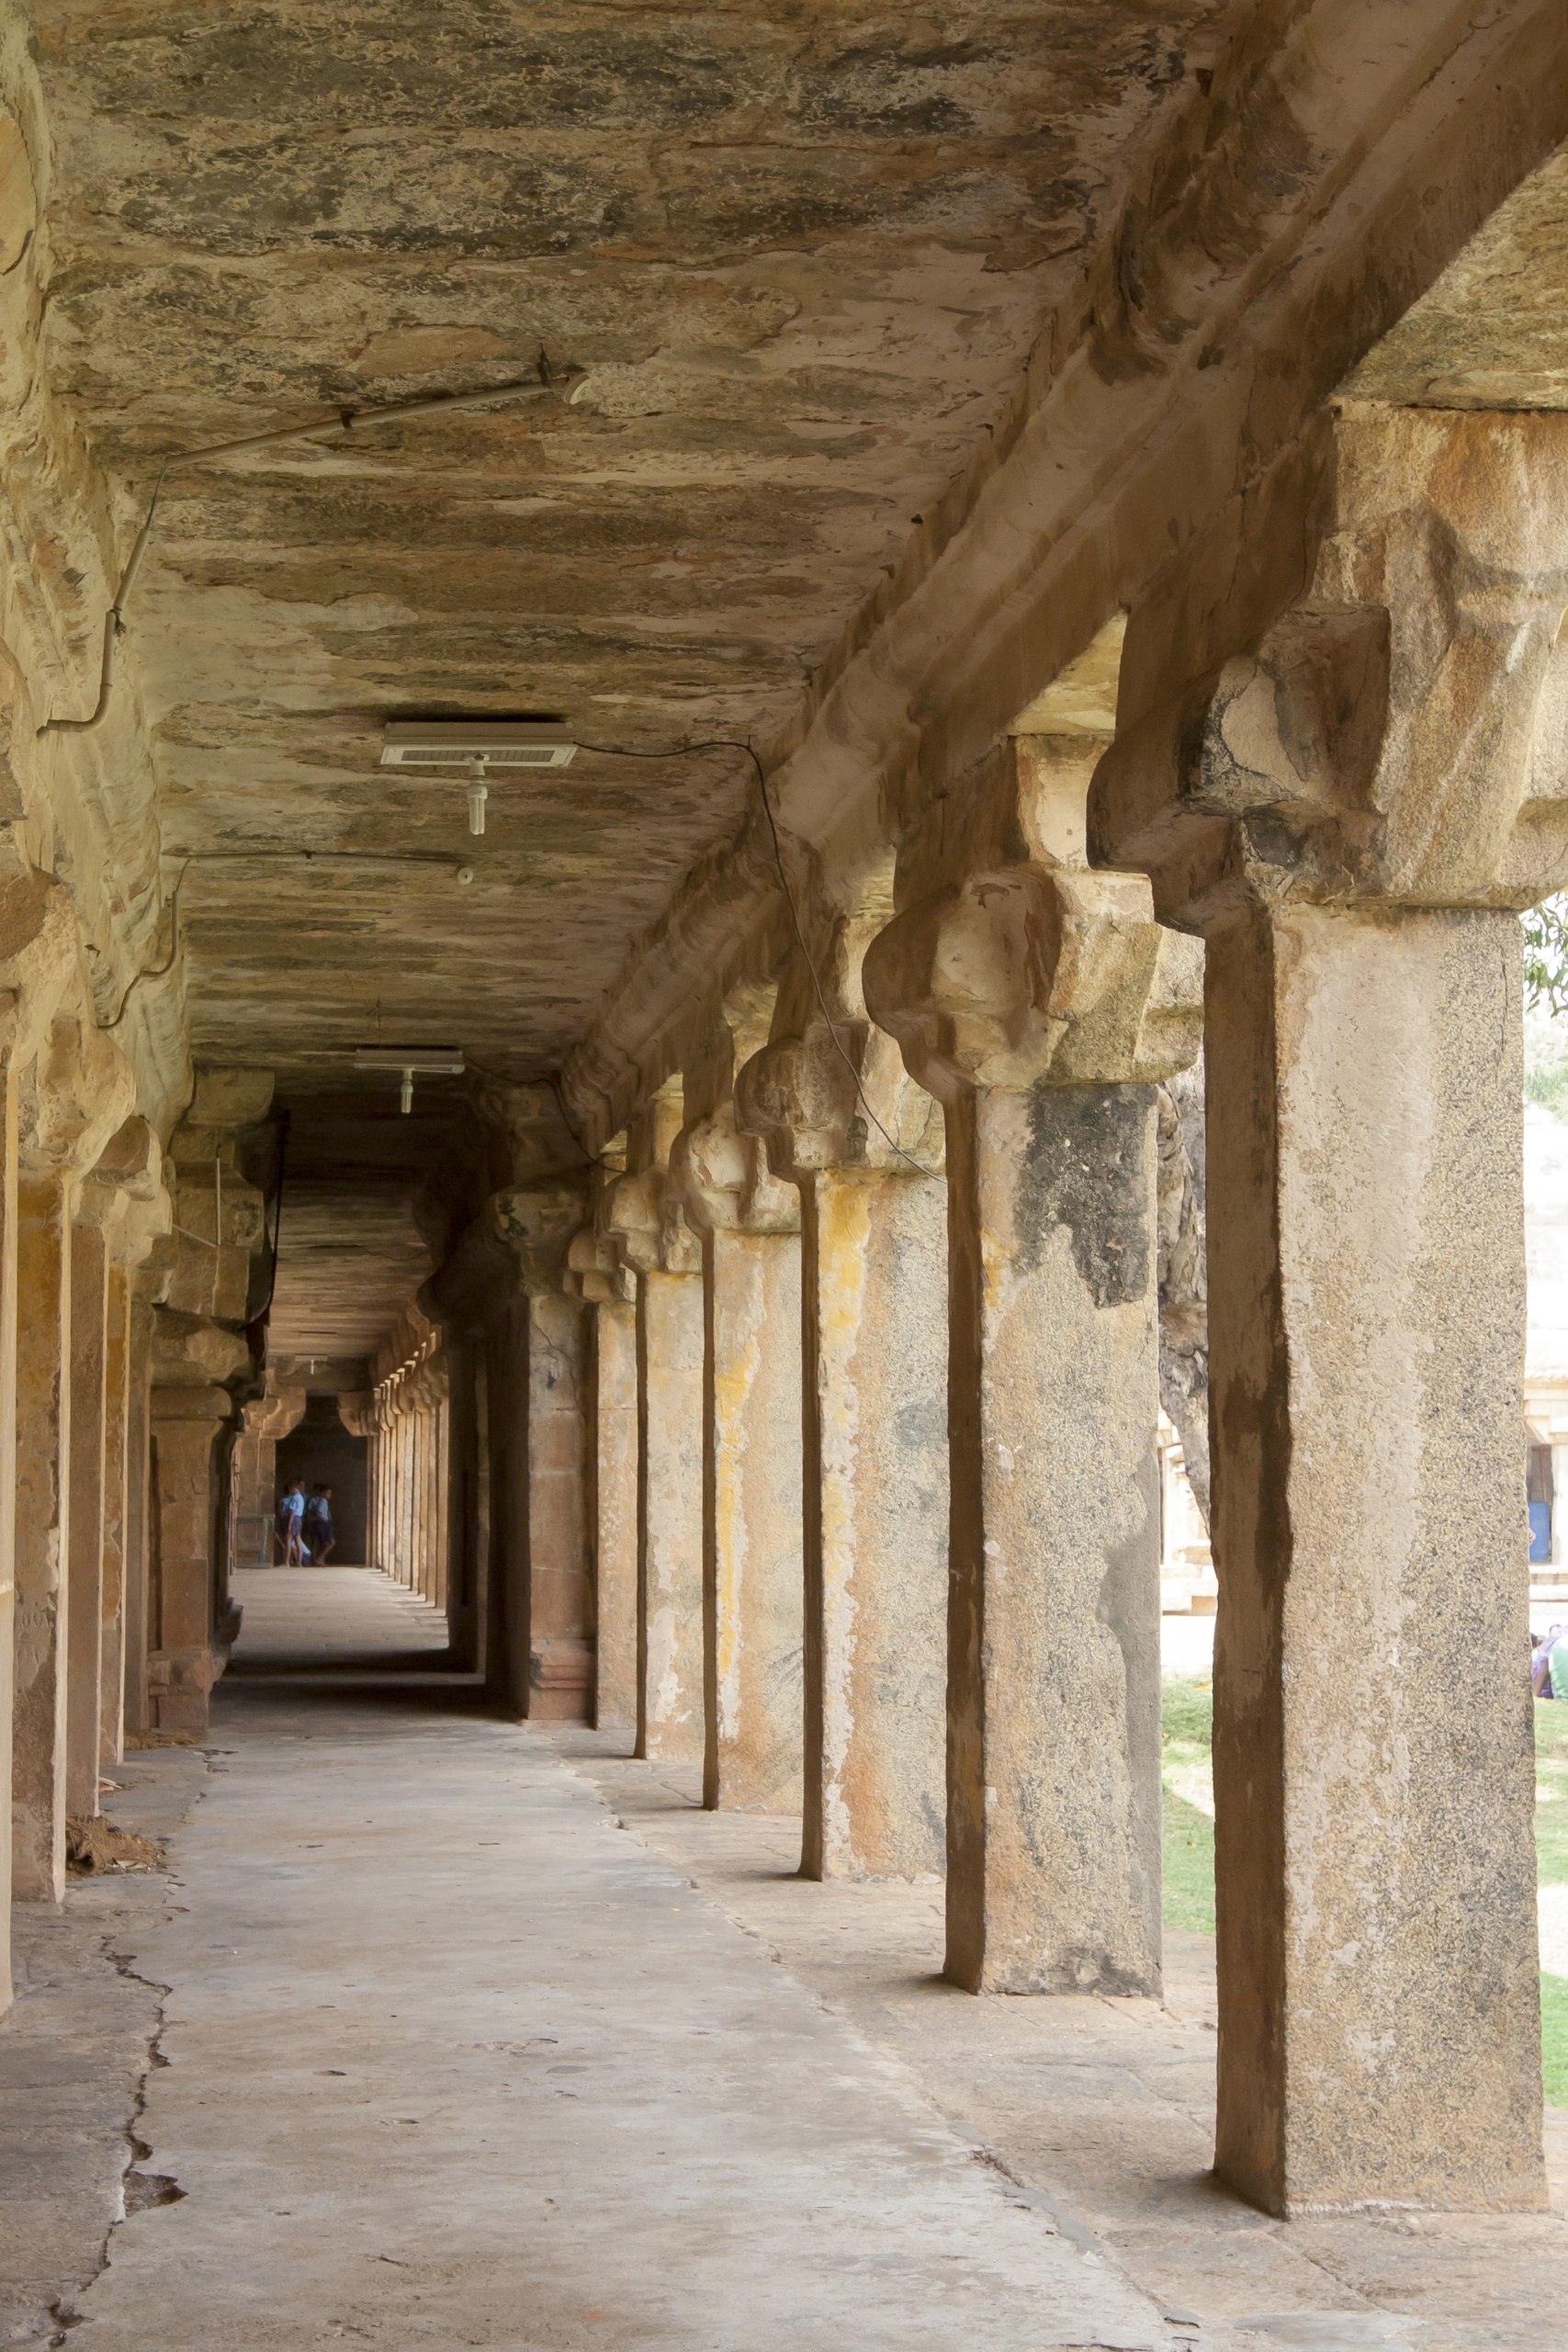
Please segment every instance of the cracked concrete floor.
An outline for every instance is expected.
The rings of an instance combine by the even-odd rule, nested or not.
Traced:
[[[1058,2345],[1166,2346],[1179,2335],[1116,2269],[1077,2245],[944,2122],[901,2064],[872,2048],[606,1809],[538,1735],[482,1718],[463,1689],[400,1689],[372,1676],[362,1690],[236,1679],[220,1690],[206,1793],[172,1840],[176,1909],[130,1936],[137,1972],[170,1988],[139,2132],[184,2198],[140,2213],[114,2232],[107,2268],[79,2297],[80,2345],[102,2352],[255,2352],[336,2344],[655,2352],[1035,2351]],[[381,1578],[360,1572],[357,1608],[408,1616]],[[266,1613],[252,1580],[244,1598],[258,1654]],[[283,1605],[288,1586],[275,1571],[264,1598]]]
[[[0,2339],[165,2352],[315,2345],[669,2347],[693,2352],[1196,2344],[1205,2352],[1462,2352],[1548,2342],[1568,2262],[1562,2216],[1368,2216],[1282,2227],[1217,2194],[1203,2177],[1212,2091],[1213,1951],[1198,1938],[1172,1938],[1168,2003],[973,2001],[937,1984],[941,1889],[807,1885],[793,1876],[794,1825],[698,1811],[682,1776],[632,1763],[598,1734],[531,1732],[485,1720],[470,1683],[441,1669],[437,1612],[371,1571],[335,1569],[246,1576],[241,1668],[220,1687],[211,1762],[182,1753],[132,1758],[119,1815],[173,1838],[175,1880],[74,1886],[64,1912],[28,1919],[34,1975],[0,2046],[0,2087],[34,2159],[0,2226]],[[175,2179],[184,2196],[113,2229],[107,2270],[89,2286],[119,2208],[132,2086],[158,2018],[135,1971],[169,1985],[159,2058],[146,2083],[137,2172]],[[1564,2118],[1551,2120],[1560,2193]]]

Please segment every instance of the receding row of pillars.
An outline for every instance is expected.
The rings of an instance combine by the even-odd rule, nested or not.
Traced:
[[[430,1342],[418,1365],[385,1383],[374,1400],[370,1430],[368,1485],[369,1562],[438,1608],[448,1607],[450,1536],[449,1493],[450,1414],[444,1368],[435,1360],[434,1344]]]

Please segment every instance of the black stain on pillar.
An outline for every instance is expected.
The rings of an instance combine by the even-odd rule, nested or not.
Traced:
[[[1154,1091],[1147,1085],[1055,1086],[1043,1081],[1032,1089],[1025,1163],[1018,1191],[1019,1265],[1025,1272],[1038,1264],[1051,1229],[1060,1226],[1067,1230],[1077,1268],[1097,1308],[1134,1303],[1146,1296],[1150,1280],[1150,1111]]]

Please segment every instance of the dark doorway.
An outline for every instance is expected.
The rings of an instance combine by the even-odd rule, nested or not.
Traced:
[[[319,1482],[331,1486],[335,1541],[331,1565],[358,1565],[366,1562],[368,1453],[368,1440],[353,1435],[343,1424],[333,1395],[310,1395],[304,1417],[292,1433],[278,1442],[276,1448],[277,1494],[298,1478],[308,1491]]]

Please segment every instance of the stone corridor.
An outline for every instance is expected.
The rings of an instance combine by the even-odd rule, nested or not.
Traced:
[[[1568,13],[1554,0],[799,0],[771,13],[723,0],[0,0],[0,2089],[1,2337],[120,2346],[1531,2346],[1563,2308],[1568,1981],[1540,1968],[1537,1869],[1568,1870],[1533,1768],[1529,1545],[1559,1470],[1526,1432],[1523,1017],[1568,966]],[[1162,1682],[1162,1587],[1213,1611],[1211,1681]],[[1184,1794],[1164,1784],[1166,1711],[1182,1709]]]
[[[798,1880],[787,1816],[703,1814],[698,1774],[639,1764],[602,1736],[498,1724],[447,1664],[443,1618],[374,1570],[244,1573],[245,1631],[218,1699],[209,1748],[133,1758],[113,1815],[171,1837],[172,1882],[143,1885],[137,1921],[88,1939],[75,1964],[113,1983],[160,1986],[131,2178],[155,2187],[115,2228],[119,2145],[135,2075],[102,2067],[107,2100],[55,2178],[75,2188],[75,2240],[59,2247],[58,2317],[113,2352],[302,2352],[330,2344],[483,2346],[500,2352],[793,2352],[793,2347],[1070,2347],[1451,2351],[1540,2346],[1541,2290],[1568,2271],[1568,2250],[1534,2222],[1367,2217],[1288,2229],[1215,2197],[1203,2174],[1213,2109],[1213,1960],[1201,1937],[1169,1939],[1166,2001],[974,2004],[942,1982],[940,1889]],[[0,2256],[0,2341],[39,2341],[10,2261]],[[1568,2127],[1551,2134],[1553,2176],[1568,2188]],[[110,1896],[103,1882],[72,1888],[71,1908]]]

